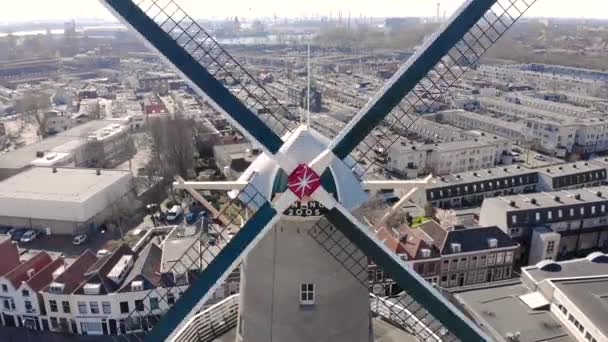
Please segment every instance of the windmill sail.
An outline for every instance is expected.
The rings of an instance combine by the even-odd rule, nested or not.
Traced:
[[[258,179],[253,175],[245,181],[251,181],[227,206],[236,207],[237,215],[226,208],[221,212],[229,218],[228,223],[208,222],[192,233],[192,242],[185,251],[166,263],[166,271],[148,297],[160,298],[167,311],[161,319],[156,307],[136,308],[125,322],[137,331],[148,332],[147,340],[172,339],[190,316],[198,310],[271,227],[286,214],[284,210],[292,203],[302,203],[312,199],[324,205],[326,217],[310,229],[307,234],[336,260],[357,280],[358,290],[362,284],[373,287],[366,276],[367,262],[371,258],[405,293],[393,302],[384,304],[387,310],[403,322],[402,327],[426,341],[485,341],[483,333],[393,253],[347,210],[355,207],[352,194],[364,194],[359,179],[350,172],[358,165],[367,170],[376,163],[377,152],[386,150],[434,103],[440,99],[447,91],[522,14],[534,2],[522,0],[467,0],[445,26],[417,51],[332,143],[305,127],[293,129],[293,117],[207,33],[172,0],[144,0],[137,2],[121,0],[104,0],[110,9],[122,18],[185,77],[200,94],[207,97],[216,110],[227,116],[250,139],[260,144],[266,153],[258,159],[260,163],[250,169],[266,169],[265,178]],[[294,194],[293,190],[286,190],[277,200],[269,189],[258,191],[253,183],[269,185],[277,181],[281,172],[289,179],[303,170],[305,175],[314,175],[315,183],[299,178],[302,187],[309,187],[310,193]],[[229,241],[221,242],[227,229],[238,233]],[[210,243],[210,236],[218,237],[219,242]],[[176,293],[181,299],[175,303]]]
[[[421,46],[417,51],[393,76],[346,127],[333,143],[332,150],[337,157],[344,159],[350,154],[353,162],[357,164],[361,173],[383,166],[376,155],[384,153],[404,135],[412,125],[447,93],[449,88],[454,85],[469,68],[477,63],[483,54],[516,22],[536,0],[467,0],[443,27]]]
[[[211,36],[192,18],[188,15],[173,0],[107,0],[102,2],[114,13],[137,32],[150,46],[156,50],[202,95],[206,97],[216,110],[222,113],[249,138],[259,143],[266,152],[274,154],[281,144],[281,137],[291,132],[296,124],[296,118],[248,72]]]

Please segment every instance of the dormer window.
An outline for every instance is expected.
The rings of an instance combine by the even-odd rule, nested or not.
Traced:
[[[101,284],[94,284],[88,283],[84,285],[84,293],[90,295],[96,295],[100,293]]]
[[[131,291],[142,291],[144,289],[143,285],[143,281],[133,281],[131,284]]]
[[[54,293],[59,293],[57,294],[63,293],[65,286],[66,285],[62,283],[52,282],[49,287],[49,292]]]
[[[422,248],[420,251],[422,259],[423,258],[429,258],[431,255],[431,250],[427,248]]]
[[[459,243],[452,243],[451,246],[452,252],[455,253],[460,253],[461,251],[461,244]]]

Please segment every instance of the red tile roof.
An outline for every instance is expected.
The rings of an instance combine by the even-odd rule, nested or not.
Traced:
[[[95,255],[91,250],[88,249],[76,259],[55,281],[55,282],[64,284],[64,294],[69,294],[83,282],[85,278],[84,273],[97,261],[97,257]],[[48,286],[44,288],[48,291]]]
[[[49,254],[43,251],[37,254],[30,259],[22,263],[11,271],[5,276],[11,283],[15,289],[19,287],[23,281],[27,281],[46,266],[52,262],[52,260]],[[29,271],[33,272],[30,277]]]
[[[0,276],[4,276],[15,268],[20,265],[19,254],[18,249],[16,244],[9,239],[7,239],[0,243],[0,260],[3,262],[0,262]]]
[[[39,291],[48,285],[53,281],[53,272],[64,265],[65,260],[61,257],[60,257],[49,264],[45,267],[39,272],[34,275],[31,279],[27,281],[27,283],[31,289],[35,291]]]

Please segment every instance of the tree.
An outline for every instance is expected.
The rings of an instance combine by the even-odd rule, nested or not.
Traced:
[[[151,148],[152,159],[149,165],[154,171],[156,175],[172,180],[176,174],[185,178],[190,178],[193,170],[195,153],[194,144],[194,123],[192,119],[187,119],[177,114],[172,118],[155,119],[148,121],[147,132],[151,141]]]
[[[453,227],[459,224],[459,221],[454,210],[449,209],[447,210],[440,209],[436,209],[435,217],[442,227]]]
[[[107,195],[108,211],[108,215],[107,222],[110,233],[114,236],[120,236],[120,238],[124,240],[124,233],[123,226],[133,217],[134,209],[134,202],[130,198],[130,193],[124,196],[118,197],[111,195]]]
[[[22,98],[17,101],[16,107],[18,111],[23,114],[25,120],[29,120],[35,124],[37,128],[37,135],[44,139],[48,134],[47,130],[48,126],[48,118],[44,110],[50,108],[51,103],[49,94],[43,93],[38,93],[30,92],[25,94]]]

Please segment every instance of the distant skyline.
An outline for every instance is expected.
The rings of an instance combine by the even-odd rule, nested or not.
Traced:
[[[436,16],[436,0],[382,0],[353,2],[346,0],[314,0],[287,2],[283,0],[226,0],[218,2],[199,0],[176,0],[191,16],[199,18],[222,18],[238,16],[244,18],[271,17],[275,14],[279,17],[330,16],[330,11],[335,19],[341,10],[344,20],[348,17],[350,11],[351,18],[365,17],[412,16]],[[0,18],[0,23],[36,21],[77,19],[81,18],[113,20],[113,16],[96,0],[17,0],[4,4]],[[608,0],[579,0],[575,1],[555,0],[538,0],[525,16],[534,17],[559,17],[608,19]],[[445,11],[448,17],[464,0],[441,0],[441,16]]]

